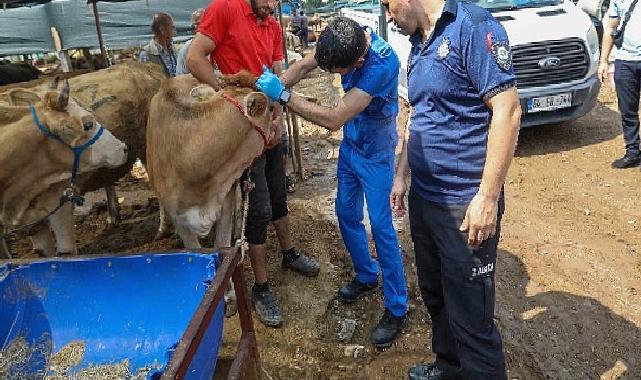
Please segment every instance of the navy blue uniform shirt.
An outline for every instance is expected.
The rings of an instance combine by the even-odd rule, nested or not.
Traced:
[[[369,94],[372,98],[370,104],[360,113],[352,119],[345,125],[343,142],[353,148],[365,158],[382,157],[388,157],[394,153],[397,142],[396,118],[398,111],[398,77],[400,66],[400,62],[397,55],[387,42],[378,36],[368,28],[365,29],[371,36],[371,42],[363,66],[342,76],[342,85],[345,93],[355,87]]]
[[[423,43],[420,30],[409,38],[412,44],[408,67],[409,99],[413,108],[408,145],[408,158],[412,176],[412,190],[426,200],[444,204],[459,204],[468,203],[478,191],[486,158],[487,139],[491,114],[484,100],[516,84],[507,34],[502,26],[488,11],[475,5],[454,0],[446,0],[443,12],[436,24],[432,35]]]

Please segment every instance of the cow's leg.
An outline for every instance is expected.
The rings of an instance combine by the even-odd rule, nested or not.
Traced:
[[[222,205],[221,214],[216,222],[215,229],[215,239],[214,244],[216,248],[220,248],[230,246],[234,224],[234,212],[236,208],[237,200],[237,195],[239,192],[239,185],[237,180],[234,184],[225,198]],[[224,294],[225,306],[225,317],[231,317],[237,313],[236,295],[233,282],[231,278],[227,289]]]
[[[120,220],[119,206],[118,205],[115,188],[113,185],[105,186],[105,190],[107,199],[108,217],[107,221],[109,225],[117,224]]]
[[[77,253],[75,230],[74,224],[73,207],[73,203],[67,203],[55,213],[48,218],[56,240],[56,250],[58,255],[76,255]]]
[[[183,243],[185,249],[198,249],[203,248],[199,240],[198,234],[197,234],[185,227],[180,225],[176,225],[176,231],[180,237]]]
[[[159,224],[156,235],[155,234],[154,240],[160,240],[165,238],[168,237],[169,233],[169,221],[167,217],[166,213],[162,205],[162,204],[159,203]]]
[[[0,238],[0,259],[10,259],[11,257],[11,255],[8,247],[4,238]]]
[[[38,256],[43,257],[51,257],[55,255],[55,242],[52,233],[48,224],[47,223],[43,223],[29,236],[32,243],[35,251]]]

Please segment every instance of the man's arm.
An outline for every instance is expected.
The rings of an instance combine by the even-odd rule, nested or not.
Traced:
[[[209,85],[217,91],[220,90],[220,85],[217,79],[209,59],[209,57],[216,47],[215,42],[205,35],[198,32],[190,47],[187,56],[186,63],[192,75],[201,82]]]
[[[402,145],[402,149],[398,161],[393,184],[391,193],[390,194],[390,200],[392,211],[396,217],[402,217],[405,215],[406,209],[404,198],[407,191],[407,181],[410,174],[410,169],[408,159],[408,145],[410,118],[407,123],[406,127],[402,136],[400,136]]]
[[[315,59],[315,50],[305,56],[302,60],[298,61],[293,64],[281,75],[279,73],[275,73],[280,76],[280,80],[286,88],[291,88],[303,79],[306,75],[317,67],[317,63]]]
[[[516,146],[520,127],[521,109],[516,88],[513,87],[490,98],[486,102],[492,113],[488,136],[486,160],[479,190],[469,205],[465,218],[461,227],[461,231],[468,230],[468,244],[473,247],[477,247],[485,240],[493,236],[496,232],[496,228],[499,198]]]
[[[287,106],[302,117],[331,131],[337,131],[348,121],[364,110],[369,104],[372,98],[369,94],[357,88],[353,88],[341,99],[336,107],[332,108],[324,107],[308,101],[302,96],[292,93]]]
[[[614,42],[612,37],[612,33],[617,30],[620,21],[619,18],[606,15],[607,16],[603,17],[609,19],[604,24],[604,29],[602,41],[600,61],[598,71],[599,78],[603,81],[607,80],[608,76],[609,64],[609,58]]]

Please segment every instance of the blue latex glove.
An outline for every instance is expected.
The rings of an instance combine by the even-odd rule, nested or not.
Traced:
[[[265,94],[274,101],[278,101],[282,92],[285,88],[279,78],[275,74],[271,73],[269,69],[265,66],[263,66],[263,72],[256,83],[256,88]]]

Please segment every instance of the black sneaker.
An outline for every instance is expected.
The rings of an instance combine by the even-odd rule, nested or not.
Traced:
[[[305,276],[309,277],[313,277],[318,275],[320,270],[320,264],[314,259],[294,250],[294,253],[283,252],[283,257],[282,264],[283,268],[292,270],[297,272]]]
[[[408,375],[409,380],[462,380],[462,376],[460,375],[460,371],[455,373],[447,372],[440,368],[434,363],[427,364],[420,364],[414,367],[410,368]]]
[[[393,342],[401,331],[405,321],[406,317],[405,315],[399,317],[395,316],[386,308],[385,311],[377,326],[371,334],[370,339],[373,345],[378,348],[386,348],[392,345]]]
[[[612,162],[611,167],[617,169],[622,169],[634,167],[641,165],[641,154],[637,153],[626,153],[624,156]]]
[[[338,292],[338,296],[339,300],[345,303],[352,303],[356,301],[360,298],[368,294],[375,292],[378,287],[378,282],[370,283],[362,283],[354,278],[351,282],[347,284],[340,288]]]
[[[282,315],[276,298],[270,288],[266,291],[257,291],[254,286],[252,289],[252,302],[257,315],[260,321],[268,327],[280,327],[282,323]]]

